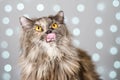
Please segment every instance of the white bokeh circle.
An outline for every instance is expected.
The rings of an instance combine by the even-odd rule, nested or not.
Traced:
[[[14,32],[16,36],[17,35],[20,33],[20,25],[19,27],[17,26]]]
[[[103,3],[98,3],[97,6],[97,10],[99,11],[103,11],[105,8],[105,4]]]
[[[11,12],[12,10],[12,6],[10,4],[6,4],[8,5],[5,5],[4,10],[6,12]]]
[[[116,43],[120,45],[120,37],[117,37],[115,40]]]
[[[8,28],[5,32],[6,35],[8,36],[12,36],[13,34],[13,29],[12,28]]]
[[[105,71],[103,67],[99,66],[97,69],[97,72],[101,74],[105,72],[103,71]]]
[[[96,48],[98,49],[102,49],[103,47],[103,43],[100,41],[99,40],[96,44]]]
[[[114,68],[119,69],[120,69],[120,61],[115,61],[114,64]]]
[[[111,47],[110,50],[110,54],[112,55],[116,55],[118,53],[118,49],[115,47]]]
[[[8,43],[6,41],[2,41],[0,45],[1,45],[2,48],[7,48],[8,47]]]
[[[8,17],[4,17],[2,20],[2,23],[5,24],[9,24],[10,21]]]
[[[76,25],[79,24],[80,21],[78,17],[73,17],[72,19],[72,23]]]
[[[2,78],[4,80],[11,80],[11,75],[8,73],[3,73]]]
[[[68,22],[68,18],[65,16],[64,20],[66,24]]]
[[[120,3],[119,0],[113,0],[112,4],[113,4],[114,7],[118,7]]]
[[[10,53],[8,51],[4,51],[1,53],[1,57],[4,59],[8,59],[10,57]]]
[[[61,8],[60,5],[57,4],[53,6],[53,10],[56,12],[60,11]]]
[[[4,69],[6,72],[10,72],[12,70],[12,66],[10,64],[6,64],[4,67]]]
[[[99,16],[95,18],[95,23],[98,24],[102,24],[103,20],[102,17]]]
[[[118,28],[117,29],[117,25],[111,25],[110,27],[110,31],[114,33],[115,32],[117,32]]]
[[[80,34],[80,29],[78,28],[74,28],[73,31],[73,35],[75,36],[79,36]]]
[[[17,6],[17,10],[22,11],[24,8],[24,4],[22,3],[18,3]]]
[[[115,14],[115,18],[120,21],[120,12],[118,12]]]
[[[97,37],[102,37],[104,32],[103,31],[102,29],[97,29],[95,33]]]
[[[82,4],[78,4],[77,7],[77,11],[81,12],[85,11],[85,6]]]
[[[37,10],[39,11],[43,11],[44,9],[44,5],[42,4],[38,4],[36,7]]]
[[[116,78],[117,75],[116,71],[112,71],[109,73],[109,77],[112,79]]]
[[[94,53],[92,56],[92,60],[95,62],[99,61],[100,59],[100,55],[98,53]]]
[[[76,39],[73,39],[73,45],[77,46],[78,48],[80,44],[80,41]]]

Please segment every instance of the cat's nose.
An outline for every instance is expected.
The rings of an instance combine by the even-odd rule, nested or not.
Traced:
[[[52,30],[49,30],[45,33],[47,34],[52,33]]]

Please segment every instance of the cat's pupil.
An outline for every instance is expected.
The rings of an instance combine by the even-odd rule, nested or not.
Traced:
[[[37,28],[40,29],[40,27]]]

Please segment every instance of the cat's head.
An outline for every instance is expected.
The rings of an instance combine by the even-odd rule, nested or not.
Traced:
[[[64,40],[69,38],[69,33],[64,22],[64,15],[63,11],[59,11],[56,15],[53,16],[43,17],[35,19],[30,19],[22,16],[21,18],[20,16],[20,23],[22,27],[24,35],[23,33],[23,35],[25,39],[23,40],[27,40],[31,42],[36,44],[43,41],[49,44],[50,42],[50,44],[54,43],[58,43],[64,41]]]

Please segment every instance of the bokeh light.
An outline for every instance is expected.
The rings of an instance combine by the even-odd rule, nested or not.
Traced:
[[[73,35],[75,36],[79,36],[80,34],[80,29],[79,28],[75,28],[74,30],[73,28]]]
[[[5,24],[9,24],[10,21],[8,17],[4,17],[2,20],[2,23]]]
[[[120,45],[120,37],[117,37],[115,40],[116,43]]]
[[[103,74],[104,72],[105,71],[103,67],[99,66],[97,69],[97,71],[99,74]]]
[[[97,10],[99,11],[103,11],[105,8],[105,4],[103,3],[98,3],[97,6]]]
[[[100,60],[100,55],[98,53],[94,53],[93,55],[92,53],[92,59],[95,63],[96,62]]]
[[[116,78],[117,74],[115,71],[111,71],[109,74],[109,77],[112,79]]]
[[[120,12],[118,12],[115,14],[115,18],[120,21]]]
[[[99,16],[95,18],[95,23],[98,24],[102,24],[103,20],[102,21],[102,17],[99,17]]]
[[[67,23],[68,21],[68,19],[65,15],[64,20],[64,22]]]
[[[6,41],[2,41],[0,45],[1,45],[2,48],[7,48],[8,47],[8,43]]]
[[[114,64],[114,68],[119,69],[120,69],[120,61],[115,61]]]
[[[17,10],[22,11],[24,8],[24,4],[22,3],[18,3],[17,6]]]
[[[85,6],[82,4],[78,4],[77,7],[77,11],[82,12],[85,10]]]
[[[1,53],[1,57],[4,59],[8,59],[10,57],[10,53],[8,51],[4,51]]]
[[[118,29],[116,25],[111,25],[110,27],[110,31],[114,33],[115,31],[116,33]]]
[[[112,55],[116,55],[118,53],[118,49],[115,47],[111,47],[110,50],[110,54]]]
[[[95,33],[97,37],[102,37],[104,32],[103,31],[102,29],[97,29]]]
[[[80,45],[80,41],[76,39],[73,40],[73,45],[75,45],[77,47],[81,46]]]
[[[72,23],[76,25],[79,24],[80,21],[78,17],[73,17],[72,19]]]
[[[102,49],[103,47],[103,43],[100,41],[99,40],[96,44],[96,48],[98,49]]]
[[[44,5],[42,4],[38,4],[36,7],[37,10],[39,11],[43,11],[44,9]]]
[[[39,11],[43,11],[45,7],[44,6],[43,4],[38,4],[36,7],[37,10]]]
[[[112,3],[114,7],[118,7],[120,3],[119,0],[113,0],[113,3]]]
[[[10,72],[12,70],[12,66],[10,64],[6,64],[4,67],[4,69],[6,72]]]
[[[53,6],[53,10],[56,12],[60,11],[61,8],[60,5],[57,4]]]
[[[12,6],[10,4],[6,4],[8,5],[5,5],[4,10],[6,12],[11,12],[12,10]]]
[[[13,29],[9,28],[8,28],[5,33],[7,36],[12,36],[13,34]]]
[[[2,78],[4,80],[11,80],[11,75],[8,73],[3,73]]]

